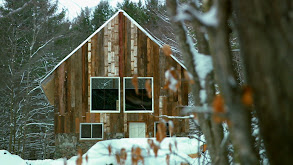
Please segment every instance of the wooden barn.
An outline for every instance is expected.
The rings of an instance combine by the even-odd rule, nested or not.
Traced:
[[[41,82],[41,86],[50,103],[55,107],[55,123],[56,157],[65,156],[69,157],[76,154],[78,148],[86,150],[99,140],[122,138],[155,137],[156,129],[156,123],[160,120],[159,116],[163,115],[174,116],[179,116],[180,106],[188,104],[188,83],[185,81],[180,81],[184,75],[184,67],[176,58],[171,55],[170,57],[164,55],[161,45],[124,11],[120,10],[106,22],[96,31],[74,50],[49,72]],[[165,84],[165,72],[172,67],[177,71],[176,74],[178,81],[178,90],[174,92],[164,88]],[[177,136],[186,136],[189,130],[189,124],[188,119],[172,119],[175,126],[174,133]],[[133,76],[137,75],[137,86],[133,86]]]

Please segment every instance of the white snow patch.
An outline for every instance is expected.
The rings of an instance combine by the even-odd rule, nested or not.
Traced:
[[[6,150],[0,150],[0,164],[3,165],[26,165],[26,161],[22,159],[22,158],[17,155],[14,155],[10,153]]]
[[[193,159],[188,156],[188,154],[193,154],[198,152],[198,145],[203,145],[195,139],[183,138],[177,138],[171,137],[173,138],[166,138],[161,142],[160,147],[157,158],[154,156],[154,152],[150,148],[146,138],[128,138],[111,140],[101,141],[97,143],[83,155],[82,165],[86,165],[107,164],[111,164],[115,165],[119,163],[116,162],[115,154],[120,152],[121,149],[124,148],[126,149],[127,155],[126,165],[131,165],[131,151],[132,147],[140,147],[142,150],[142,155],[144,158],[144,165],[151,165],[155,164],[166,165],[166,154],[170,154],[170,159],[170,165],[181,164],[179,163],[188,161],[191,164],[197,164],[197,159]],[[58,159],[56,160],[45,160],[27,161],[32,165],[64,165],[64,159]],[[76,165],[77,156],[75,156],[68,160],[67,161],[67,165]],[[113,154],[109,155],[108,147],[110,144],[112,147],[112,153]],[[170,153],[169,148],[170,143],[172,148],[173,154]],[[88,162],[86,162],[86,154],[88,157]],[[175,144],[175,140],[177,143],[177,150]],[[152,137],[151,139],[155,141]],[[150,151],[150,156],[149,153],[149,149]]]
[[[201,89],[200,92],[200,99],[202,104],[204,104],[206,102],[207,94],[205,89]]]
[[[178,9],[178,13],[175,18],[176,21],[183,21],[187,20],[192,21],[194,17],[198,21],[205,26],[212,27],[217,27],[218,25],[218,20],[217,16],[218,14],[218,10],[217,3],[215,3],[208,12],[202,13],[196,10],[188,4],[182,5],[181,8]]]
[[[212,61],[212,57],[210,55],[206,55],[199,53],[198,52],[195,48],[192,40],[190,36],[187,36],[187,41],[189,45],[190,50],[192,53],[194,61],[195,69],[200,81],[200,85],[202,89],[205,89],[205,81],[206,77],[213,69]],[[207,95],[205,90],[201,90],[200,93],[201,98],[201,102],[204,104],[206,100],[206,95]]]
[[[201,15],[201,17],[199,17],[204,24],[210,26],[216,27],[218,24],[217,14],[218,12],[217,7],[214,6],[216,5],[212,6],[210,10],[207,12]],[[195,11],[194,14],[196,14]]]

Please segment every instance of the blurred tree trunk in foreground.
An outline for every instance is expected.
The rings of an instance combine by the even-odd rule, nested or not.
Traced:
[[[207,111],[204,112],[196,110],[191,111],[199,114],[199,122],[206,139],[209,152],[213,164],[220,164],[219,159],[224,156],[227,146],[225,146],[226,138],[218,135],[219,129],[214,129],[213,124],[204,124],[208,122],[215,123],[211,118],[220,112],[224,119],[222,122],[228,123],[229,127],[230,137],[233,148],[233,162],[244,164],[257,164],[261,163],[259,153],[255,150],[259,150],[259,146],[255,146],[253,142],[252,129],[252,114],[255,111],[259,121],[260,134],[263,139],[270,164],[290,164],[290,157],[292,152],[293,144],[291,140],[293,137],[293,114],[292,110],[293,104],[293,56],[289,53],[293,53],[293,2],[289,0],[276,1],[272,0],[268,1],[238,0],[194,1],[187,4],[180,4],[175,0],[167,0],[168,10],[176,32],[180,48],[183,55],[185,64],[188,70],[193,76],[196,83],[192,86],[192,91],[195,98],[196,107],[200,106]],[[208,107],[212,107],[208,100],[204,103],[200,103],[201,100],[200,95],[201,90],[209,91],[208,84],[204,86],[197,84],[200,83],[200,74],[197,70],[201,61],[197,61],[197,57],[199,53],[211,55],[213,64],[215,79],[215,83],[219,85],[220,92],[224,102],[224,111],[219,111],[214,104],[212,110],[203,106],[208,103]],[[230,40],[233,33],[237,33],[238,37],[241,57],[244,62],[244,79],[247,80],[242,86],[236,81],[239,74],[235,70]],[[193,49],[195,43],[189,36],[190,32],[186,28],[186,24],[190,25],[197,31],[196,35],[198,50]],[[206,51],[202,51],[200,47],[205,45],[203,41],[207,38],[210,50]],[[224,139],[217,143],[218,137]],[[211,83],[214,79],[204,82]],[[206,76],[206,81],[210,76]],[[206,92],[209,98],[211,96]],[[213,100],[216,101],[217,97]]]

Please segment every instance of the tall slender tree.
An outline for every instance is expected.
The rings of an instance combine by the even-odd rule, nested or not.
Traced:
[[[3,115],[0,122],[2,127],[1,138],[1,146],[13,153],[16,153],[27,159],[32,154],[31,159],[36,158],[44,158],[53,152],[52,140],[53,122],[51,113],[53,109],[46,101],[45,96],[41,93],[38,82],[44,73],[49,70],[58,58],[58,54],[56,42],[63,37],[61,32],[68,30],[69,26],[64,19],[65,12],[57,12],[57,3],[51,3],[50,1],[38,0],[25,0],[21,1],[5,0],[0,9],[1,34],[0,49],[1,64],[0,68],[3,77],[0,89],[3,93],[0,98],[2,103],[0,110]],[[43,141],[48,143],[39,143]]]

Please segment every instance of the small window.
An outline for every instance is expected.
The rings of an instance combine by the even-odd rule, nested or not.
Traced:
[[[94,140],[103,139],[103,123],[80,123],[80,139],[85,140]]]
[[[118,77],[91,77],[91,108],[90,112],[93,113],[119,113],[120,111],[120,78]]]
[[[154,137],[156,137],[156,135],[158,128],[158,124],[161,122],[155,122],[154,125]],[[170,137],[169,127],[169,123],[165,123],[166,129],[166,137]]]
[[[152,113],[154,108],[153,99],[153,78],[151,77],[139,77],[138,80],[138,95],[135,91],[135,88],[132,83],[132,77],[125,77],[124,80],[124,111],[127,113]],[[151,96],[148,96],[148,91],[147,91],[145,86],[147,81],[150,83],[151,89]]]

